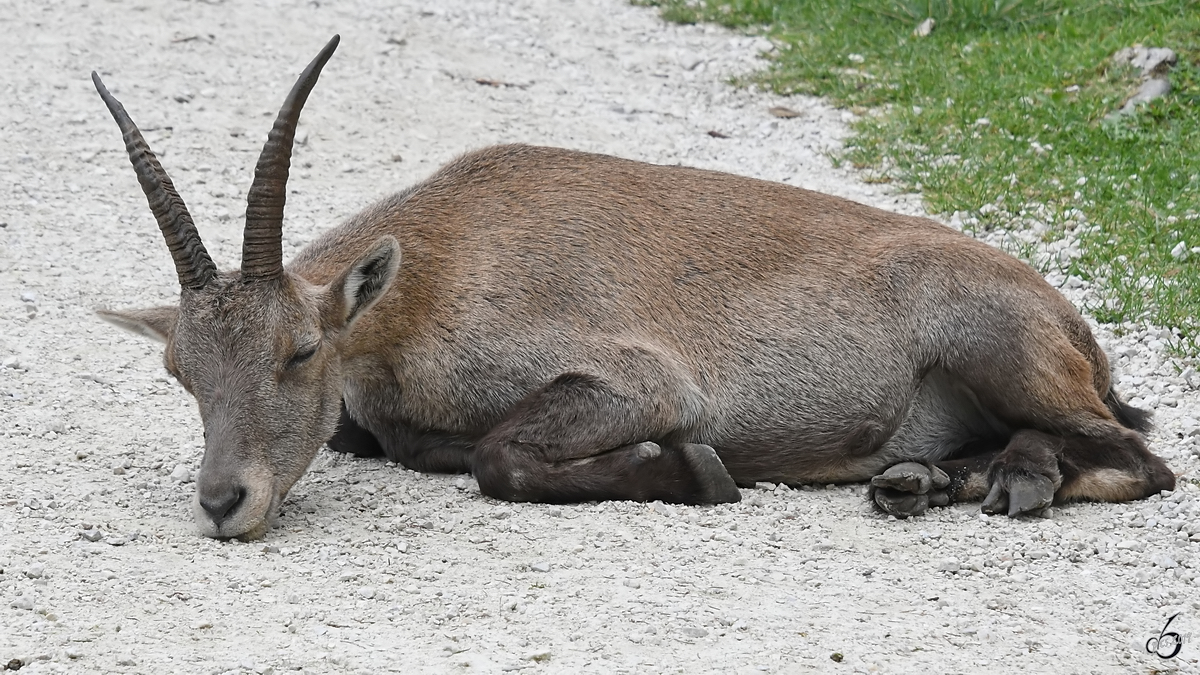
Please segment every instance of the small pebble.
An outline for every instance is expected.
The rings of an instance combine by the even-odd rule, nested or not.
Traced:
[[[542,662],[550,660],[552,653],[551,649],[544,647],[529,651],[521,657],[524,660],[529,661]]]
[[[538,561],[530,564],[530,569],[535,572],[544,573],[551,571],[551,564],[546,561]]]
[[[1151,561],[1155,566],[1165,569],[1172,569],[1178,566],[1176,562],[1170,557],[1164,554],[1152,556]]]

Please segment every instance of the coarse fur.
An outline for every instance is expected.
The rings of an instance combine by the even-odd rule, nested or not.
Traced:
[[[1112,389],[1107,360],[1078,311],[1026,264],[931,220],[903,216],[800,188],[704,170],[659,166],[570,150],[507,144],[463,155],[420,184],[381,201],[309,244],[285,269],[275,260],[278,230],[248,230],[243,270],[217,273],[192,247],[171,245],[184,289],[179,308],[101,313],[121,326],[164,340],[166,366],[199,401],[207,445],[197,489],[196,519],[209,536],[261,537],[283,498],[323,443],[360,455],[381,454],[417,471],[474,472],[484,493],[501,499],[558,502],[611,499],[712,503],[738,500],[737,484],[872,481],[873,500],[889,514],[916,515],[932,504],[985,497],[984,509],[1022,514],[1065,499],[1133,500],[1174,486],[1174,474],[1145,446],[1146,414],[1123,403]]]

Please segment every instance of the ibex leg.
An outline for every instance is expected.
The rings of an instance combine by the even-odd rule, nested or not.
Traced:
[[[337,431],[332,438],[327,441],[329,448],[335,451],[350,454],[359,457],[379,457],[384,455],[384,451],[375,436],[354,421],[350,416],[344,403],[341,407],[341,412]]]
[[[699,504],[739,501],[740,494],[712,447],[679,441],[682,424],[675,411],[678,397],[667,394],[657,399],[632,395],[640,386],[636,383],[617,384],[592,375],[564,374],[520,402],[479,444],[474,456],[474,473],[484,494],[504,500],[560,503],[600,500],[661,500],[669,502]]]

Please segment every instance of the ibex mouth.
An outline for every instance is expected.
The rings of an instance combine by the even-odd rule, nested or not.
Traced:
[[[256,541],[262,539],[271,528],[271,524],[267,521],[263,521],[250,530],[241,534],[230,538],[246,543]]]
[[[204,514],[197,513],[196,519],[198,527],[204,536],[222,541],[235,540],[249,542],[262,539],[272,527],[278,515],[278,510],[274,503],[266,511],[256,518],[240,519],[235,523],[227,522],[215,523]],[[201,511],[202,507],[194,506],[194,510]]]

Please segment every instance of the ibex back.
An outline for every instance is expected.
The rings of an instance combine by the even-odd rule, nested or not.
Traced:
[[[906,517],[952,501],[984,499],[983,509],[1015,515],[1072,499],[1129,500],[1174,487],[1174,475],[1144,444],[1147,415],[1122,403],[1111,387],[1108,362],[1078,312],[1026,264],[929,220],[906,217],[802,189],[714,172],[652,165],[581,152],[516,145],[489,148],[460,157],[424,182],[379,203],[322,236],[285,268],[281,256],[281,227],[291,147],[300,109],[337,42],[336,36],[307,68],[289,95],[262,152],[249,195],[241,270],[220,273],[209,258],[182,201],[125,111],[93,74],[97,88],[123,131],[130,157],[175,261],[182,289],[179,306],[101,313],[104,318],[165,343],[165,366],[198,401],[206,441],[194,508],[201,530],[210,537],[261,537],[285,496],[323,444],[360,455],[383,455],[415,470],[474,473],[485,496],[518,501],[657,500],[697,504],[738,501],[738,486],[763,481],[791,483],[872,480],[871,499],[885,512]]]

